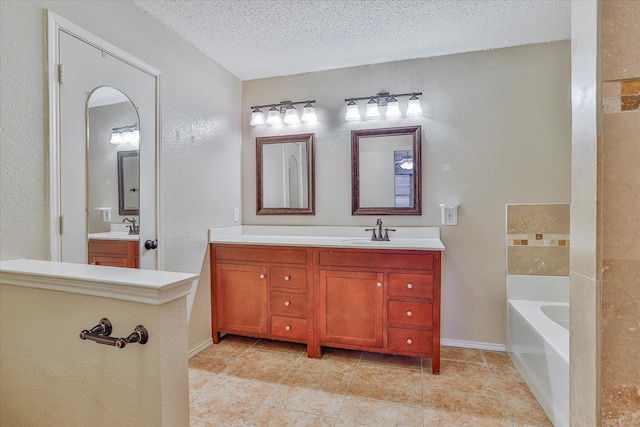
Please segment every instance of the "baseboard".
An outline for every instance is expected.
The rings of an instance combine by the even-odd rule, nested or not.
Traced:
[[[188,356],[188,360],[213,344],[213,342],[212,338],[209,338],[202,343],[197,346],[190,351],[189,350]]]
[[[475,349],[491,351],[506,352],[506,345],[500,344],[480,342],[459,340],[441,339],[441,345],[445,346],[458,347],[471,348]]]

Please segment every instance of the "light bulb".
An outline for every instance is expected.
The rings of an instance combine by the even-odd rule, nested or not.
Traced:
[[[110,138],[110,144],[120,144],[124,143],[122,134],[120,132],[114,131],[113,131]]]
[[[413,116],[422,115],[422,111],[419,98],[414,94],[409,100],[408,102],[408,106],[406,114],[408,116]]]
[[[309,103],[308,103],[304,106],[303,111],[303,113],[301,118],[303,122],[308,122],[312,123],[317,121],[317,117],[315,112],[315,108]]]
[[[265,123],[264,118],[263,112],[260,109],[256,107],[252,112],[252,116],[251,120],[250,125],[255,126],[262,125]]]
[[[300,123],[300,119],[298,116],[297,111],[294,106],[290,104],[289,107],[286,108],[285,113],[284,122],[288,124],[296,124]]]
[[[345,117],[346,120],[360,120],[360,115],[357,104],[355,103],[353,99],[347,104],[347,111]]]
[[[280,116],[280,111],[274,105],[273,107],[269,109],[268,114],[266,121],[267,124],[272,125],[280,125],[282,124],[282,120]]]
[[[377,102],[374,98],[371,98],[369,102],[367,104],[367,109],[365,114],[365,118],[368,119],[372,119],[381,117],[380,116],[380,115]]]
[[[386,116],[388,118],[399,117],[401,116],[401,112],[399,106],[399,104],[396,98],[392,96],[388,99],[387,103]]]

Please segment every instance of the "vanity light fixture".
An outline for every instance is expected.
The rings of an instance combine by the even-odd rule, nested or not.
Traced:
[[[421,115],[422,111],[418,95],[422,95],[422,92],[417,92],[398,94],[393,94],[386,92],[380,92],[373,96],[348,98],[344,99],[347,104],[347,111],[345,117],[346,120],[360,120],[361,116],[358,110],[358,106],[355,101],[362,100],[368,100],[365,116],[366,119],[380,118],[381,117],[390,118],[401,117],[402,113],[399,106],[398,97],[410,97],[405,115],[408,116],[414,116]],[[386,107],[383,115],[380,111],[379,107]]]
[[[139,144],[140,138],[139,128],[137,124],[126,126],[113,128],[110,138],[109,143],[117,145],[122,144]]]
[[[312,104],[316,102],[315,100],[307,100],[294,102],[288,101],[283,101],[277,104],[271,104],[251,106],[252,114],[250,125],[255,126],[266,124],[271,125],[280,125],[284,123],[289,124],[297,124],[301,121],[309,123],[317,121],[317,117],[315,112],[315,108]],[[300,119],[297,109],[293,106],[296,104],[304,104],[302,116]],[[271,107],[268,111],[266,121],[260,108],[266,108]],[[281,114],[284,113],[284,121]]]

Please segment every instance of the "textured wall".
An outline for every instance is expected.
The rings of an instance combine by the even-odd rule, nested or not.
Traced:
[[[198,52],[130,2],[80,1],[1,1],[0,6],[0,38],[2,54],[0,58],[0,112],[2,119],[0,130],[1,177],[0,184],[0,259],[48,259],[47,116],[47,86],[45,72],[45,7],[162,71],[162,185],[163,207],[161,218],[164,229],[164,264],[166,270],[200,273],[208,242],[207,228],[233,225],[233,208],[240,206],[241,122],[241,83],[218,65]],[[208,312],[202,304],[195,304],[191,319],[190,339],[192,347],[210,338]],[[190,307],[195,298],[207,299],[209,284],[203,276],[189,300]]]
[[[571,113],[570,82],[570,51],[568,42],[553,43],[390,63],[243,82],[243,222],[247,224],[341,225],[366,227],[375,224],[375,217],[351,215],[350,130],[420,124],[423,132],[423,214],[419,216],[388,216],[383,221],[390,226],[438,226],[440,219],[439,203],[461,202],[458,226],[441,227],[442,240],[447,248],[443,256],[442,289],[442,338],[449,339],[505,344],[505,259],[505,203],[568,203],[570,194]],[[316,134],[316,216],[256,216],[255,211],[255,137],[312,132]],[[350,122],[345,121],[345,98],[372,95],[384,89],[398,93],[422,90],[423,117]],[[250,105],[279,102],[286,99],[296,100],[315,99],[319,123],[271,127],[250,127]],[[401,98],[401,109],[408,100]]]
[[[527,205],[507,205],[507,262],[508,274],[519,275],[569,276],[569,261],[570,243],[569,232],[570,204],[529,204]]]

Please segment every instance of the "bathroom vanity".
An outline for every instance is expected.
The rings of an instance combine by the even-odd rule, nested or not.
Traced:
[[[125,232],[105,232],[103,233],[95,233],[89,234],[88,247],[88,264],[118,267],[139,268],[139,235],[130,235]]]
[[[335,347],[432,359],[432,372],[439,374],[440,344],[440,305],[441,253],[444,249],[437,227],[408,227],[398,230],[390,241],[370,241],[363,228],[345,227],[270,227],[247,226],[210,229],[211,255],[212,327],[214,343],[219,343],[221,332],[307,344],[308,357],[321,357],[321,347]]]

